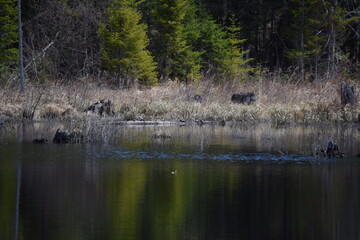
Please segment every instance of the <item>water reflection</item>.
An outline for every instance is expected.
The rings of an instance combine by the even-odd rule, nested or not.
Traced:
[[[0,233],[1,239],[14,239],[15,233],[19,234],[18,239],[355,239],[359,238],[360,208],[358,204],[360,200],[360,165],[355,157],[359,141],[358,132],[344,129],[306,128],[294,128],[272,129],[261,126],[245,127],[146,127],[126,128],[116,144],[35,145],[30,142],[35,133],[21,125],[16,131],[22,131],[14,141],[7,137],[7,143],[0,144]],[[336,138],[340,146],[348,152],[348,158],[332,160],[324,159],[318,162],[311,154],[314,141],[326,142],[329,137]],[[21,186],[18,222],[16,218],[17,194],[19,174],[19,160],[21,160]],[[151,139],[155,131],[164,131],[173,137],[168,140]],[[20,228],[16,232],[16,222]]]
[[[252,125],[240,124],[225,127],[215,126],[186,126],[182,127],[176,126],[134,126],[130,127],[114,126],[104,132],[108,135],[114,135],[104,137],[104,138],[113,140],[112,145],[117,145],[123,147],[127,147],[136,151],[143,150],[158,151],[165,148],[174,152],[188,153],[193,154],[194,151],[215,153],[236,152],[245,152],[256,153],[260,152],[287,155],[291,154],[308,155],[312,155],[316,146],[326,147],[327,142],[331,140],[336,142],[340,149],[344,151],[348,156],[355,156],[359,154],[360,131],[358,126],[336,126],[332,125],[318,126],[299,126],[275,128],[268,124],[258,124]],[[15,125],[0,128],[0,144],[7,141],[14,142],[30,142],[36,138],[40,139],[45,138],[51,142],[57,129],[59,128],[68,130],[77,129],[77,125],[59,123],[57,122],[41,122],[25,125]],[[151,137],[157,133],[164,133],[173,137],[169,139],[155,139]],[[94,135],[86,136],[90,137]]]

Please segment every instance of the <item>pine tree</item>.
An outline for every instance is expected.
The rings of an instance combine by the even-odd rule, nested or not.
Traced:
[[[193,31],[195,20],[193,19],[194,7],[192,0],[154,0],[149,6],[150,10],[152,41],[152,48],[157,64],[158,62],[159,71],[165,79],[170,78],[186,81],[196,80],[200,77],[199,73],[200,67],[200,53],[193,48],[192,41],[198,38],[198,31]]]
[[[324,43],[324,39],[322,35],[323,30],[318,26],[322,25],[318,23],[319,16],[321,16],[321,2],[318,0],[295,0],[291,2],[290,9],[291,14],[289,18],[293,19],[285,34],[290,40],[292,44],[286,54],[286,56],[292,63],[292,64],[297,66],[301,75],[301,79],[305,80],[305,73],[309,71],[314,65],[317,69],[317,59],[320,54],[322,46]]]
[[[154,85],[157,83],[156,72],[155,73],[156,66],[150,53],[146,48],[147,48],[149,41],[146,33],[147,25],[140,23],[141,15],[137,8],[140,2],[135,0],[113,0],[109,5],[105,11],[106,21],[105,23],[101,23],[98,30],[98,34],[101,40],[101,52],[102,62],[101,67],[117,75],[119,82],[123,82],[124,85],[132,84],[138,78],[143,84]]]
[[[16,63],[17,57],[18,52],[16,43],[18,42],[17,27],[17,15],[16,0],[0,0],[0,74],[3,68],[9,67]]]
[[[235,80],[245,80],[246,75],[249,71],[254,70],[250,67],[246,65],[253,59],[245,59],[244,55],[246,55],[248,51],[242,51],[241,46],[246,40],[244,39],[240,39],[239,35],[241,28],[236,25],[236,20],[235,15],[229,18],[230,23],[228,27],[227,26],[228,35],[227,39],[228,43],[228,47],[226,50],[226,54],[222,64],[221,69],[224,78]]]
[[[226,31],[209,16],[210,15],[200,9],[197,15],[198,15],[198,23],[196,26],[197,30],[200,31],[200,36],[196,41],[194,46],[197,51],[201,53],[201,67],[203,70],[203,74],[208,75],[216,75],[222,68],[223,64],[223,60],[226,58],[227,50],[229,46]]]

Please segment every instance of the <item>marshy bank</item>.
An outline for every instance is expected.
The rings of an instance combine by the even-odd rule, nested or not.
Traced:
[[[270,122],[274,125],[328,123],[360,123],[360,108],[358,104],[342,106],[341,102],[340,89],[341,80],[336,79],[323,82],[301,83],[297,84],[287,83],[280,79],[275,79],[246,83],[230,83],[221,87],[210,81],[206,81],[189,85],[172,82],[167,82],[150,89],[118,89],[93,83],[81,82],[72,85],[50,84],[27,84],[25,91],[21,93],[17,88],[5,87],[0,90],[0,118],[2,122],[10,121],[14,122],[25,120],[43,120],[54,119],[64,121],[85,121],[90,118],[99,117],[94,114],[89,114],[86,110],[90,105],[101,100],[112,100],[114,115],[101,117],[110,121],[137,121],[141,122],[154,121],[164,121],[193,123],[197,121],[224,122]],[[240,104],[231,101],[232,95],[241,92],[254,92],[256,96],[256,101],[250,104]],[[356,90],[359,83],[353,83]]]

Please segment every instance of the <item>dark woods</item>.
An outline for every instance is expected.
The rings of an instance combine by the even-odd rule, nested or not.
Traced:
[[[187,82],[204,77],[212,78],[222,83],[224,79],[233,79],[244,80],[252,76],[254,69],[259,66],[263,71],[282,72],[286,80],[309,80],[329,78],[342,74],[348,78],[358,77],[360,31],[358,1],[334,0],[269,0],[265,1],[225,0],[218,1],[212,0],[147,0],[139,2],[135,0],[91,0],[59,1],[55,0],[41,1],[23,1],[22,12],[24,39],[25,69],[27,78],[41,82],[50,81],[75,81],[90,77],[96,81],[107,78],[111,83],[153,85],[160,81],[169,79]],[[17,66],[16,1],[0,1],[0,32],[8,31],[13,34],[0,34],[0,71],[3,78]],[[125,26],[129,16],[137,16],[133,25]],[[116,14],[116,23],[110,22]],[[128,28],[132,31],[132,35],[124,30]],[[116,38],[110,39],[110,31]],[[3,16],[10,16],[6,20]]]

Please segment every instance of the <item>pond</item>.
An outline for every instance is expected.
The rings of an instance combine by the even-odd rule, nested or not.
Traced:
[[[58,126],[52,123],[37,123],[29,125],[3,126],[0,131],[0,239],[87,239],[174,239],[360,239],[360,160],[359,155],[360,132],[357,126],[301,126],[274,128],[268,124],[221,126],[145,126],[121,127],[116,132],[116,141],[111,143],[58,144],[33,144],[32,139],[42,137],[51,139]],[[329,139],[336,141],[340,149],[347,154],[344,158],[318,158],[313,155],[316,146],[325,147]],[[151,137],[160,132],[172,136],[167,139]]]

